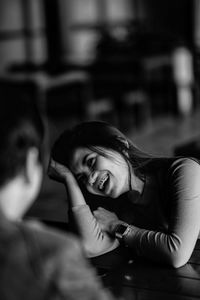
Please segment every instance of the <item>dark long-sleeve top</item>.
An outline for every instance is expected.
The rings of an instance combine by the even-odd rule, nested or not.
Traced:
[[[118,210],[118,218],[132,225],[131,229],[125,238],[125,243],[139,255],[161,262],[168,263],[174,267],[178,267],[186,263],[191,255],[200,231],[200,165],[196,160],[189,158],[171,158],[162,159],[156,159],[151,161],[146,170],[146,177],[143,192],[140,194],[132,190],[124,196],[122,201]],[[97,233],[100,229],[90,212],[89,207],[82,207],[75,214],[82,212],[82,216],[87,215],[87,220],[89,215],[94,225],[90,226],[90,241],[93,240],[95,247],[91,247],[94,256],[107,251],[117,246],[115,242],[111,245],[106,245],[105,233]],[[86,237],[87,235],[87,225],[82,227]],[[91,233],[92,228],[94,233]]]

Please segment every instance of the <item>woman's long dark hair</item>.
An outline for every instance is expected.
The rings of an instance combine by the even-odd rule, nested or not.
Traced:
[[[115,127],[105,122],[97,121],[91,121],[89,122],[84,122],[77,125],[70,130],[65,130],[56,141],[53,146],[51,155],[53,159],[67,166],[71,165],[70,164],[70,160],[75,149],[79,147],[86,147],[106,157],[106,153],[102,150],[97,147],[105,148],[109,150],[113,150],[121,154],[127,162],[128,164],[132,166],[136,175],[142,179],[144,179],[144,168],[147,163],[152,159],[152,156],[142,151],[138,148],[120,131]]]

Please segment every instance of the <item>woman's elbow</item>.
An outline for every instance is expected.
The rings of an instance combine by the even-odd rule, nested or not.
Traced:
[[[180,253],[176,253],[176,255],[172,255],[169,260],[170,267],[171,265],[172,267],[177,269],[178,268],[179,268],[183,266],[188,262],[190,257],[184,254]]]
[[[172,262],[171,265],[172,267],[176,269],[181,267],[185,265],[187,262],[188,261],[181,261],[183,260],[178,261],[180,260],[176,260]]]
[[[91,243],[83,242],[83,245],[84,251],[87,257],[94,257],[100,255],[100,249],[97,247],[96,246],[94,243]]]
[[[83,246],[87,257],[93,257],[98,256],[111,251],[112,250],[113,250],[119,246],[119,242],[117,240],[109,239],[104,236],[104,240],[97,242],[99,241],[89,240],[83,240]]]
[[[167,260],[170,265],[174,268],[179,268],[183,266],[187,263],[190,258],[192,251],[192,249],[188,248],[187,245],[183,244],[183,243],[179,236],[175,234],[170,234],[172,235],[168,236],[168,243]]]

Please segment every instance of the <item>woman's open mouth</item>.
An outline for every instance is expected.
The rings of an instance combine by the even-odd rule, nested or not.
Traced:
[[[109,178],[108,174],[106,174],[102,176],[98,183],[98,189],[102,192],[103,190],[104,192],[107,184],[108,184],[108,180]]]

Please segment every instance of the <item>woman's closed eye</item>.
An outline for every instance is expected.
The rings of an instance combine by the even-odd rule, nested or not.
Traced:
[[[82,182],[82,183],[86,182],[87,178],[85,174],[79,174],[75,176],[77,177],[76,178],[78,182]]]
[[[96,158],[94,157],[90,157],[87,161],[87,166],[90,168],[92,168],[94,165],[96,161]]]
[[[95,156],[88,155],[83,158],[82,167],[83,168],[85,169],[86,166],[86,170],[75,175],[77,180],[78,181],[84,183],[86,183],[89,175],[91,171],[93,171],[96,161],[96,156]]]

